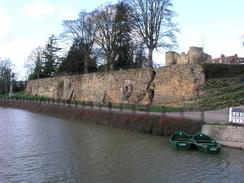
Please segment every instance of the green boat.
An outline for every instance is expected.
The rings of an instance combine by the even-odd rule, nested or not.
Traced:
[[[191,147],[192,143],[192,136],[187,133],[183,131],[179,131],[175,132],[172,136],[171,134],[170,141],[172,148],[173,148],[177,150],[187,150]]]
[[[208,136],[204,134],[199,132],[199,133],[194,134],[193,137],[193,142],[196,146],[199,151],[211,154],[218,154],[220,152],[221,148],[221,147],[215,140]]]

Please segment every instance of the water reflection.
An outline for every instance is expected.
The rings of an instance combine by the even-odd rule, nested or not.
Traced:
[[[228,148],[223,148],[222,152],[218,155],[207,155],[194,150],[185,152],[174,151],[170,147],[167,138],[150,136],[102,126],[98,125],[56,118],[14,109],[10,109],[0,108],[0,182],[107,182],[184,182],[244,182],[244,151]]]

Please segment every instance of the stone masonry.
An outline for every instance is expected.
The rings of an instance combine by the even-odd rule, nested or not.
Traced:
[[[198,64],[189,64],[185,65],[173,65],[153,70],[148,68],[146,69],[139,69],[121,70],[108,73],[94,73],[79,75],[56,77],[29,81],[27,85],[26,91],[28,95],[40,96],[44,96],[52,98],[68,100],[73,100],[102,102],[123,103],[150,104],[152,103],[162,105],[179,106],[183,106],[185,102],[200,96],[202,92],[205,81],[205,77],[202,66]]]
[[[237,126],[219,125],[204,125],[202,129],[202,132],[212,137],[221,144],[227,146],[240,148],[244,149],[244,126]]]

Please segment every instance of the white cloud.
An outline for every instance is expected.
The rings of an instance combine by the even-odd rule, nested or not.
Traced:
[[[0,3],[0,28],[1,26],[0,31],[0,41],[3,41],[8,39],[11,27],[11,21],[10,17],[7,16],[4,11]]]
[[[48,1],[42,0],[35,0],[30,3],[32,4],[27,5],[24,9],[24,11],[25,15],[33,19],[38,19],[42,17],[43,16],[51,15],[55,14],[55,10],[54,6],[47,2]]]
[[[0,43],[0,47],[1,47],[0,51],[0,55],[4,55],[4,58],[8,58],[11,60],[15,67],[15,72],[18,72],[18,79],[22,79],[25,77],[25,73],[24,64],[27,59],[28,55],[30,54],[33,49],[43,44],[45,44],[44,43],[43,39],[32,39],[28,40],[24,39],[14,39],[16,40],[7,41]]]

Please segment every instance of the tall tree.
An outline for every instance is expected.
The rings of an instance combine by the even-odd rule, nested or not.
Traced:
[[[174,15],[174,11],[172,11],[172,0],[128,0],[128,2],[133,9],[133,15],[136,29],[135,30],[136,32],[143,40],[148,49],[148,66],[151,67],[153,66],[153,53],[154,49],[160,48],[167,48],[167,49],[171,48],[177,44],[176,37],[176,32],[178,32],[177,25],[172,22]]]
[[[8,93],[10,86],[11,82],[12,70],[12,64],[10,60],[8,59],[0,59],[0,94],[4,94]]]
[[[94,24],[96,27],[96,32],[94,35],[96,44],[101,48],[101,52],[104,56],[107,63],[106,64],[106,70],[113,71],[114,67],[114,61],[118,55],[116,54],[117,35],[115,31],[115,13],[116,9],[114,5],[109,5],[105,7],[94,12],[93,13],[93,20]]]
[[[84,73],[85,61],[86,55],[85,57],[86,51],[82,51],[84,50],[80,48],[86,47],[81,44],[86,44],[80,41],[82,40],[75,40],[75,41],[69,50],[67,56],[63,58],[59,68],[59,72],[63,73],[76,74]],[[89,67],[87,68],[89,71],[93,71],[97,69],[96,63],[94,59],[93,59],[89,61]]]
[[[37,48],[31,51],[30,55],[28,57],[26,63],[25,61],[25,66],[28,70],[31,79],[38,79],[40,78],[42,73],[43,73],[43,66],[44,62],[43,58],[44,60],[43,49],[40,47]]]
[[[75,43],[79,43],[79,48],[84,54],[84,73],[86,73],[88,72],[89,64],[91,64],[92,60],[91,56],[94,43],[95,26],[94,25],[92,21],[90,13],[82,12],[79,14],[79,18],[76,20],[67,20],[63,22],[63,23],[65,30],[64,35],[68,36],[68,37],[72,38],[73,42],[73,44]]]
[[[127,3],[121,2],[117,4],[116,3],[116,7],[115,24],[115,34],[118,34],[115,36],[116,40],[115,39],[116,43],[117,41],[115,51],[118,55],[115,61],[115,68],[130,68],[133,63],[133,49],[132,44],[131,32],[133,28],[133,24],[131,14],[130,8]]]
[[[59,59],[58,52],[62,49],[57,46],[57,40],[56,36],[52,35],[52,36],[48,38],[48,41],[45,48],[43,52],[44,58],[44,64],[43,73],[48,76],[53,76],[55,73],[57,69],[57,65],[59,61]]]

